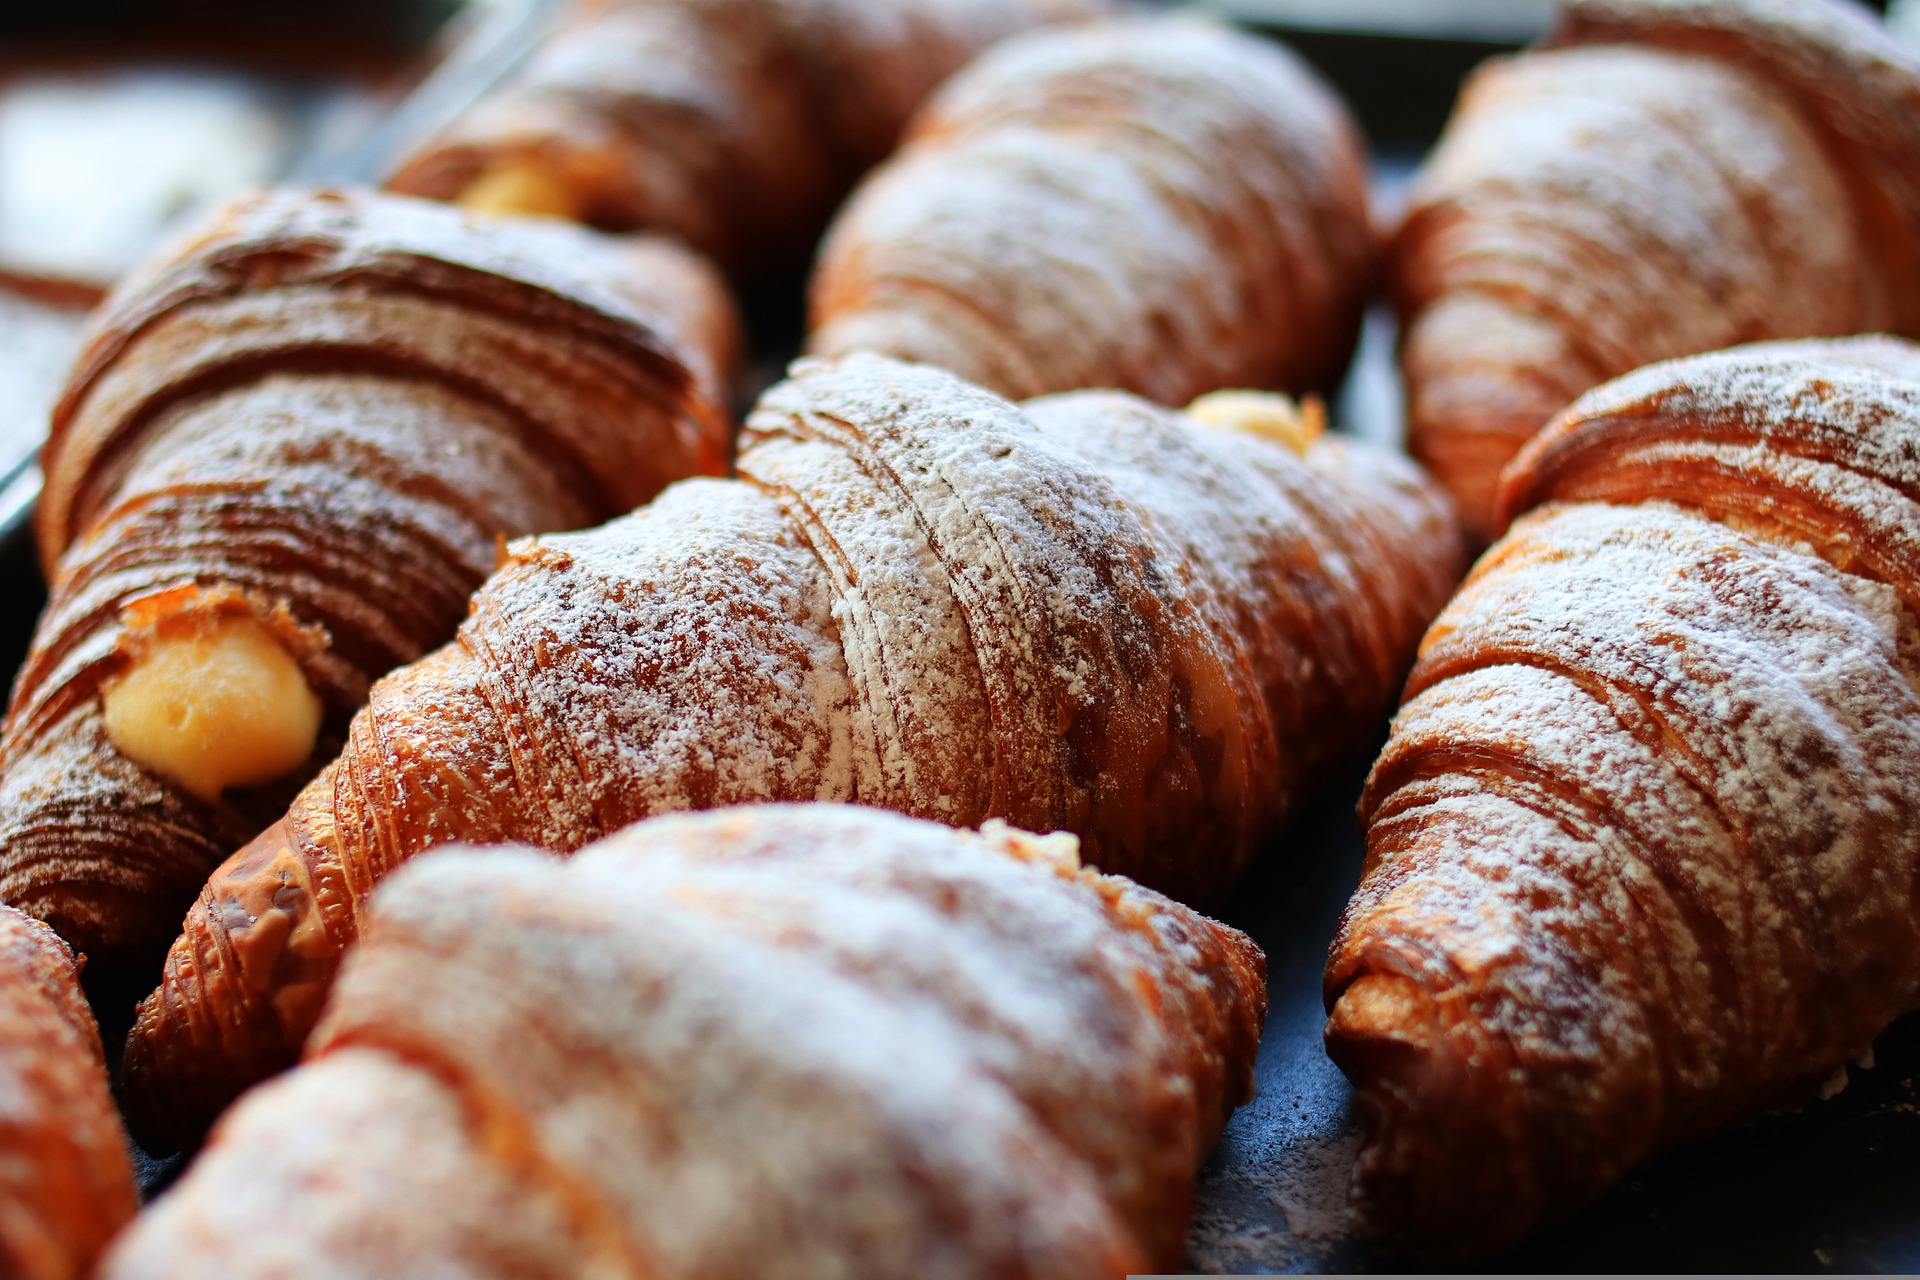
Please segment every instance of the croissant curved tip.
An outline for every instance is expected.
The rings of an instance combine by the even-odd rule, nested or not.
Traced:
[[[1352,1104],[1361,1132],[1361,1150],[1353,1173],[1353,1196],[1362,1229],[1383,1253],[1439,1266],[1487,1257],[1516,1242],[1538,1219],[1538,1194],[1498,1133],[1500,1120],[1472,1097],[1476,1082],[1485,1079],[1485,1043],[1448,1015],[1444,1002],[1415,977],[1377,970],[1353,979],[1335,999],[1324,1033],[1328,1054],[1356,1086]]]

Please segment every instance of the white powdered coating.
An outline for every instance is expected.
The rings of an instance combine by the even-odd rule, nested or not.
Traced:
[[[456,198],[493,164],[531,156],[558,179],[589,222],[612,230],[658,228],[671,231],[745,275],[804,255],[829,212],[858,174],[893,149],[909,114],[934,87],[994,41],[1041,23],[1102,13],[1103,0],[652,0],[613,5],[582,3],[509,79],[404,163],[390,181],[394,189],[445,199]]]
[[[1821,341],[1754,343],[1683,360],[1655,363],[1601,386],[1576,401],[1530,451],[1522,467],[1540,470],[1539,455],[1565,446],[1559,440],[1574,431],[1614,431],[1616,418],[1686,422],[1692,434],[1728,434],[1773,446],[1845,458],[1870,478],[1892,483],[1905,490],[1920,490],[1920,346],[1890,337],[1869,336]]]
[[[1054,1279],[1135,1271],[1178,1261],[1196,1164],[1247,1085],[1263,1000],[1259,955],[1243,937],[1125,882],[1083,872],[1016,832],[962,833],[872,810],[831,806],[764,806],[639,824],[562,865],[518,850],[440,854],[409,868],[386,887],[305,1066],[237,1107],[187,1177],[116,1251],[111,1277],[172,1275],[191,1265],[256,1276],[304,1247],[306,1268],[455,1265],[474,1275],[597,1274],[669,1277],[904,1275]],[[253,1224],[287,1216],[265,1239]]]
[[[1824,25],[1819,12],[1845,7],[1806,0],[1771,6],[1644,3],[1576,5],[1570,47],[1538,50],[1484,68],[1469,85],[1445,138],[1417,184],[1399,240],[1396,285],[1404,308],[1411,442],[1486,533],[1498,470],[1545,420],[1588,387],[1651,362],[1759,339],[1914,328],[1920,319],[1910,300],[1920,255],[1897,222],[1920,212],[1901,172],[1920,162],[1920,135],[1875,104],[1886,87],[1847,83],[1841,73],[1860,43],[1840,29],[1856,23],[1867,43],[1887,43],[1852,15]],[[1910,100],[1920,105],[1920,74],[1888,66]],[[1794,45],[1800,18],[1817,28],[1806,51]]]
[[[946,86],[916,122],[909,145],[855,196],[829,236],[812,286],[812,350],[831,353],[866,348],[940,364],[1012,396],[1028,396],[1083,387],[1120,387],[1175,405],[1222,386],[1309,386],[1331,375],[1351,341],[1369,248],[1356,138],[1337,102],[1300,62],[1276,48],[1192,19],[1138,19],[1010,40]]]
[[[1573,0],[1563,8],[1553,44],[1637,43],[1705,54],[1753,71],[1791,99],[1829,134],[1846,166],[1872,201],[1886,204],[1869,217],[1887,216],[1895,236],[1912,242],[1920,237],[1920,177],[1913,162],[1920,153],[1920,54],[1898,38],[1868,7],[1845,0]],[[1894,291],[1903,316],[1902,330],[1910,333],[1920,310],[1911,296],[1920,257],[1912,248],[1885,242],[1886,265],[1898,278]]]
[[[521,841],[564,852],[653,813],[757,801],[848,800],[969,825],[990,817],[1079,835],[1086,860],[1194,901],[1221,894],[1328,764],[1360,745],[1386,708],[1417,637],[1461,567],[1461,546],[1445,502],[1408,464],[1330,445],[1303,460],[1283,445],[1201,425],[1121,395],[1070,397],[1025,412],[938,369],[862,355],[802,363],[752,417],[736,481],[682,481],[641,511],[593,531],[517,542],[452,645],[377,684],[338,761],[303,792],[268,842],[228,861],[193,910],[132,1041],[130,1078],[201,1107],[300,1042],[373,886],[403,860],[445,841]],[[204,1044],[202,1028],[243,1024],[246,1030]],[[301,891],[282,893],[286,866],[300,867]]]
[[[269,622],[337,718],[352,712],[375,677],[449,639],[474,588],[495,565],[499,538],[590,523],[631,507],[677,477],[722,469],[727,433],[721,386],[735,354],[731,306],[711,269],[665,241],[618,242],[577,229],[485,223],[439,205],[369,194],[279,191],[242,200],[126,284],[100,313],[53,421],[36,521],[53,594],[7,721],[0,795],[0,897],[31,908],[105,963],[162,946],[207,870],[267,822],[280,796],[197,797],[123,759],[95,722],[100,689],[127,663],[127,638],[142,600],[181,612],[238,608]]]
[[[137,1192],[109,1086],[98,1032],[79,983],[80,962],[47,926],[10,907],[0,906],[0,1261],[15,1276],[86,1276],[103,1245],[137,1212]]]
[[[932,550],[910,502],[863,470],[846,451],[824,442],[773,439],[755,449],[748,478],[759,487],[768,488],[801,528],[830,580],[843,658],[854,690],[855,775],[839,797],[906,810],[924,806],[929,816],[952,822],[985,810],[991,799],[992,727],[983,702],[978,663],[945,567]]]
[[[1774,1038],[1785,1025],[1819,1039],[1830,987],[1871,953],[1857,945],[1830,959],[1825,938],[1859,937],[1886,907],[1884,874],[1899,881],[1881,837],[1920,821],[1920,711],[1899,659],[1912,624],[1887,589],[1835,572],[1816,559],[1654,507],[1579,506],[1522,525],[1515,536],[1553,547],[1551,558],[1529,557],[1524,574],[1496,572],[1497,558],[1442,616],[1423,661],[1442,672],[1455,662],[1454,636],[1470,637],[1474,650],[1576,673],[1620,725],[1580,718],[1566,686],[1549,685],[1529,704],[1517,699],[1538,677],[1515,673],[1500,683],[1508,704],[1482,723],[1511,726],[1538,767],[1600,793],[1588,799],[1608,829],[1665,850],[1664,869],[1691,910],[1704,910],[1726,934],[1692,939],[1674,928],[1665,946],[1705,945],[1744,979],[1740,987],[1675,1008],[1696,1053],[1771,1076],[1775,1054],[1797,1067],[1806,1045]],[[1417,720],[1427,697],[1449,707],[1490,674],[1483,668],[1474,680],[1443,680],[1409,705],[1404,733],[1423,742],[1457,741],[1468,725]],[[1595,743],[1603,732],[1619,742],[1604,762],[1577,754],[1573,743]],[[1640,584],[1620,600],[1595,595],[1594,583]],[[1741,879],[1753,902],[1736,911],[1734,886]]]
[[[1233,732],[1245,732],[1250,773],[1303,777],[1338,746],[1323,732],[1329,723],[1346,723],[1357,738],[1372,704],[1391,693],[1401,677],[1400,659],[1390,638],[1418,629],[1455,584],[1458,563],[1446,555],[1410,561],[1398,551],[1406,546],[1451,547],[1458,537],[1451,511],[1432,501],[1430,484],[1402,459],[1324,439],[1304,457],[1241,432],[1202,435],[1168,425],[1186,421],[1171,412],[1121,394],[1088,392],[1041,398],[1024,407],[1054,445],[1098,465],[1159,545],[1163,575],[1199,624],[1175,654],[1185,676],[1201,686],[1213,679],[1233,685]],[[1370,500],[1381,490],[1398,496],[1388,503]]]
[[[987,760],[958,759],[933,775],[976,790],[980,780],[965,775],[986,766],[993,786],[976,794],[991,809],[945,815],[966,822],[994,813],[1033,828],[1085,828],[1083,788],[1064,736],[1082,710],[1100,706],[1112,735],[1153,708],[1131,706],[1135,686],[1154,680],[1138,650],[1156,644],[1133,604],[1159,587],[1144,562],[1150,536],[1116,500],[1098,462],[1076,466],[1004,400],[929,371],[858,356],[836,366],[800,366],[800,378],[768,396],[750,421],[740,474],[760,484],[776,483],[812,496],[816,516],[828,503],[843,504],[846,518],[827,527],[862,591],[880,591],[867,608],[891,633],[921,632],[919,641],[866,650],[858,633],[843,636],[851,665],[888,664],[890,707],[874,707],[875,719],[919,720],[927,727],[904,743],[925,752],[967,751],[969,722],[994,726]],[[806,474],[778,444],[789,433],[844,450],[861,483],[844,488],[851,471]],[[895,788],[861,799],[921,813],[929,794]],[[902,574],[928,574],[937,594],[888,592]],[[964,691],[977,706],[953,705],[951,694]]]
[[[1805,545],[1843,569],[1890,583],[1910,607],[1920,607],[1920,358],[1920,349],[1889,338],[1865,338],[1805,343],[1756,344],[1691,360],[1651,366],[1583,397],[1521,453],[1503,495],[1503,510],[1515,510],[1552,499],[1630,500],[1654,497],[1686,505],[1766,538]]]
[[[526,1280],[567,1280],[622,1273],[591,1268],[625,1260],[595,1258],[552,1191],[491,1161],[459,1098],[431,1076],[382,1052],[344,1051],[256,1090],[226,1115],[191,1168],[192,1191],[163,1195],[116,1243],[98,1272],[104,1280],[139,1280],[213,1268],[231,1278],[279,1276],[498,1276]],[[352,1188],[358,1198],[342,1200],[341,1189]]]
[[[441,678],[436,672],[398,675],[376,692],[372,721],[387,759],[440,754],[469,778],[477,801],[489,794],[477,779],[504,773],[529,804],[501,835],[560,850],[575,847],[640,814],[757,800],[792,798],[851,799],[855,793],[850,689],[816,562],[772,501],[737,483],[698,481],[675,486],[648,508],[594,531],[520,547],[480,600],[457,645],[485,665],[471,676],[489,708],[486,718],[426,717],[404,710],[389,727],[379,714],[384,705],[404,709]],[[464,834],[467,812],[426,794],[414,806],[426,843]],[[414,731],[420,745],[400,748],[397,737]],[[491,721],[507,729],[504,739],[487,733]],[[411,795],[398,781],[390,794]]]
[[[1761,345],[1657,366],[1592,392],[1540,437],[1509,472],[1509,504],[1549,503],[1516,522],[1433,626],[1364,803],[1371,858],[1329,960],[1330,1046],[1376,1111],[1359,1183],[1377,1226],[1451,1255],[1487,1251],[1583,1201],[1653,1151],[1814,1087],[1920,999],[1920,669],[1915,546],[1920,520],[1920,348],[1877,339]],[[1469,1152],[1456,1144],[1478,1125],[1491,1137]]]

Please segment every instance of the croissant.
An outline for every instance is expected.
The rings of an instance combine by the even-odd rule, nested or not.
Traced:
[[[404,162],[388,180],[390,189],[482,208],[550,214],[617,231],[654,227],[675,233],[745,278],[800,265],[835,206],[862,171],[891,151],[909,114],[927,93],[991,42],[1035,24],[1102,13],[1112,0],[579,0],[523,67]]]
[[[123,1239],[104,1277],[320,1275],[619,1276],[1112,1277],[1179,1264],[1197,1167],[1234,1105],[1248,1098],[1265,1003],[1263,956],[1247,937],[1121,878],[1080,869],[1071,836],[1031,837],[994,822],[978,835],[867,808],[796,804],[663,817],[630,828],[562,864],[522,849],[435,854],[384,885],[300,1069],[245,1099],[182,1181]]]
[[[1483,1256],[1579,1206],[1647,1156],[1770,1106],[1801,1101],[1920,998],[1920,460],[1920,348],[1888,339],[1766,344],[1652,366],[1584,396],[1518,456],[1502,480],[1502,516],[1529,510],[1485,556],[1425,639],[1404,706],[1362,798],[1368,861],[1326,967],[1327,1050],[1353,1081],[1366,1136],[1356,1175],[1364,1217],[1398,1246],[1443,1258]]]
[[[1186,17],[1159,17],[1032,33],[1004,43],[949,82],[915,119],[903,150],[868,179],[829,231],[811,287],[809,350],[827,355],[862,348],[934,363],[1009,396],[1026,397],[1084,387],[1116,387],[1176,406],[1220,387],[1321,388],[1335,381],[1352,353],[1371,269],[1365,154],[1357,129],[1332,91],[1295,55],[1272,42]]]
[[[110,1237],[134,1214],[138,1203],[132,1167],[108,1081],[99,1034],[79,987],[77,966],[69,950],[48,927],[11,908],[0,906],[0,1079],[5,1082],[0,1091],[0,1272],[12,1280],[81,1280],[92,1273],[93,1262]]]
[[[345,723],[375,677],[449,639],[505,536],[592,524],[644,501],[672,478],[724,470],[729,442],[724,386],[736,342],[731,305],[712,270],[666,242],[615,243],[569,227],[486,225],[439,205],[387,196],[286,192],[247,199],[123,290],[98,319],[52,422],[36,528],[52,592],[0,736],[0,897],[49,922],[79,949],[112,968],[158,957],[211,867],[270,822],[341,744]]]
[[[1469,83],[1438,150],[1415,183],[1391,267],[1402,317],[1410,448],[1455,495],[1475,532],[1489,535],[1499,470],[1536,431],[1584,390],[1651,362],[1758,340],[1890,331],[1920,336],[1920,58],[1896,42],[1864,8],[1845,0],[1570,0],[1547,46],[1487,65]]]
[[[1361,745],[1383,717],[1419,634],[1458,576],[1462,545],[1445,500],[1400,459],[1322,441],[1303,457],[1251,432],[1204,425],[1118,393],[1084,393],[1014,406],[934,368],[863,355],[802,365],[752,415],[736,481],[688,481],[599,531],[516,543],[452,645],[379,683],[339,759],[298,797],[286,818],[237,854],[207,883],[129,1040],[126,1080],[138,1134],[156,1148],[187,1141],[243,1086],[289,1063],[310,1028],[372,885],[411,854],[451,839],[572,850],[649,814],[746,802],[843,799],[969,827],[994,816],[1030,829],[1078,832],[1090,862],[1189,899],[1209,899],[1231,882],[1325,767]]]

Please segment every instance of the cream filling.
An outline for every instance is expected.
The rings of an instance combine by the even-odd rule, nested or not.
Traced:
[[[324,711],[296,661],[268,627],[250,615],[228,614],[204,618],[192,627],[172,629],[143,643],[127,668],[102,693],[105,729],[113,744],[131,760],[208,800],[230,788],[263,784],[295,770],[311,756]]]
[[[1208,426],[1237,430],[1275,441],[1303,456],[1324,433],[1327,425],[1324,402],[1312,395],[1298,402],[1283,394],[1245,390],[1220,390],[1198,397],[1185,410],[1187,415]]]
[[[455,203],[473,212],[497,215],[543,216],[579,221],[586,210],[560,171],[536,155],[522,154],[507,157],[489,164],[457,197]]]

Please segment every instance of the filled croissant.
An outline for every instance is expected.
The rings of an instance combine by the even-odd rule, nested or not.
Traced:
[[[908,116],[928,92],[990,43],[1035,24],[1102,13],[1111,0],[574,0],[559,26],[515,74],[406,160],[389,179],[391,189],[483,208],[557,215],[618,232],[646,227],[671,231],[745,277],[803,262],[830,213],[861,172],[891,151]]]
[[[1920,999],[1920,347],[1882,338],[1761,345],[1654,366],[1589,393],[1520,454],[1503,480],[1502,514],[1529,511],[1485,557],[1425,640],[1403,709],[1363,796],[1369,858],[1326,968],[1327,1050],[1353,1080],[1366,1135],[1356,1178],[1372,1226],[1399,1246],[1453,1259],[1487,1254],[1580,1205],[1650,1154],[1773,1105],[1799,1102]]]
[[[1247,937],[1124,879],[1080,869],[1071,836],[1033,837],[994,823],[978,835],[863,807],[759,806],[642,822],[562,864],[521,849],[434,855],[384,886],[300,1069],[251,1095],[221,1123],[206,1153],[115,1250],[104,1277],[452,1274],[486,1276],[1110,1278],[1180,1263],[1196,1170],[1234,1105],[1248,1098],[1265,1003],[1263,956]]]
[[[1004,43],[953,79],[916,118],[902,151],[869,179],[832,226],[811,285],[809,348],[824,355],[862,348],[933,363],[1015,398],[1089,387],[1119,387],[1174,406],[1221,387],[1318,388],[1336,381],[1352,350],[1371,267],[1364,149],[1344,106],[1302,61],[1273,42],[1186,17],[1159,17],[1037,32]]]
[[[50,928],[14,909],[0,906],[0,1274],[12,1280],[84,1280],[107,1241],[135,1212],[138,1202],[133,1173],[118,1114],[111,1096],[99,1034],[79,986],[77,965],[68,949]]]
[[[989,817],[1081,835],[1089,862],[1192,901],[1228,886],[1327,764],[1360,747],[1385,715],[1418,635],[1458,576],[1461,543],[1445,500],[1401,460],[1325,440],[1302,456],[1252,432],[1209,426],[1117,393],[1080,393],[1016,406],[931,368],[864,355],[802,365],[751,417],[736,480],[683,482],[637,513],[595,531],[515,544],[453,644],[378,684],[340,759],[302,793],[286,816],[209,880],[128,1043],[127,1082],[140,1135],[156,1146],[187,1139],[243,1086],[290,1062],[310,1027],[372,885],[408,856],[451,839],[572,850],[651,813],[755,801],[846,799],[970,827]]]
[[[1892,331],[1920,336],[1920,57],[1898,44],[1864,8],[1847,0],[1571,0],[1546,46],[1488,65],[1470,81],[1438,150],[1416,182],[1394,256],[1393,276],[1402,314],[1410,448],[1455,495],[1474,529],[1488,535],[1500,468],[1544,423],[1586,389],[1648,363],[1761,339]]]
[[[125,288],[100,316],[52,422],[36,526],[52,592],[0,737],[0,897],[51,923],[77,948],[110,965],[158,957],[210,868],[266,825],[339,747],[346,722],[376,676],[448,640],[507,537],[592,524],[644,501],[672,479],[724,470],[730,440],[724,388],[735,345],[732,306],[712,270],[665,241],[619,243],[568,227],[484,224],[440,205],[390,196],[286,192],[246,200]]]

